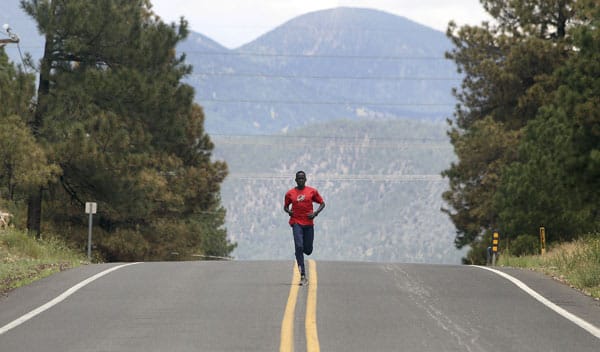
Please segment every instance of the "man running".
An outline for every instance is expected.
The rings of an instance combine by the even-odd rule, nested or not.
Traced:
[[[314,188],[306,186],[306,175],[304,171],[297,171],[295,178],[297,186],[286,192],[284,200],[284,211],[290,216],[289,223],[292,228],[295,248],[295,255],[301,276],[300,286],[307,283],[304,259],[304,254],[309,255],[313,252],[314,228],[314,218],[325,208],[325,203],[318,191]],[[319,204],[318,210],[314,211],[313,206],[313,202]]]

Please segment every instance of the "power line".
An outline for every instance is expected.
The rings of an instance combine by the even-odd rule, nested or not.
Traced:
[[[407,56],[397,55],[353,55],[331,54],[314,54],[274,53],[250,52],[235,52],[231,51],[223,52],[217,52],[197,50],[181,50],[188,54],[195,54],[209,56],[240,56],[263,57],[297,58],[314,59],[348,59],[355,60],[353,59],[362,60],[390,60],[394,61],[399,60],[438,60],[451,61],[443,56],[413,56],[405,55]]]
[[[354,55],[332,54],[319,54],[283,53],[279,54],[275,53],[247,52],[241,52],[229,51],[225,52],[219,51],[218,52],[198,50],[180,50],[181,53],[192,54],[202,56],[219,56],[240,57],[244,56],[253,57],[288,58],[317,59],[333,59],[356,60],[372,60],[395,61],[413,60],[420,61],[451,61],[443,56],[428,56],[376,55]],[[39,45],[28,45],[23,48],[32,49],[43,49],[43,46]]]
[[[12,31],[10,27],[6,24],[4,27],[5,31],[0,31],[1,32],[6,34],[9,38],[10,39],[0,39],[0,47],[2,47],[6,44],[11,43],[15,43],[17,46],[18,51],[23,69],[26,75],[27,74],[28,74],[26,65],[24,61],[23,55],[21,49],[20,43],[20,39],[17,34]]]
[[[309,75],[294,75],[276,74],[254,73],[225,73],[211,72],[209,73],[194,73],[189,76],[196,77],[232,77],[255,78],[271,78],[294,79],[319,79],[328,80],[326,79],[335,80],[377,80],[400,81],[458,81],[462,80],[462,77],[433,77],[399,76],[331,76]]]
[[[445,182],[442,176],[437,174],[423,174],[401,175],[360,174],[317,174],[315,175],[311,175],[311,183],[316,184],[316,183],[349,181],[354,182],[364,181],[375,182]],[[232,173],[227,176],[227,178],[239,180],[260,181],[289,181],[293,177],[288,174],[284,175],[279,175],[255,173]]]
[[[358,106],[356,105],[365,106],[395,106],[399,107],[408,106],[435,107],[439,107],[450,106],[454,107],[457,103],[407,103],[409,102],[402,103],[380,102],[362,102],[340,101],[300,101],[272,100],[237,99],[218,99],[214,98],[196,97],[200,102],[232,104],[272,104],[295,105],[335,105]]]
[[[307,135],[285,134],[276,135],[266,134],[233,134],[211,133],[210,136],[220,138],[272,138],[278,138],[287,140],[291,138],[307,139],[318,140],[323,139],[338,140],[351,140],[362,141],[366,140],[371,141],[409,141],[413,142],[418,141],[448,141],[448,138],[412,137],[400,137],[402,138],[359,136],[342,136],[320,135]]]
[[[327,136],[318,137],[272,136],[276,138],[255,137],[249,136],[242,137],[230,135],[228,136],[224,135],[216,136],[211,135],[211,139],[218,145],[264,146],[291,147],[319,146],[324,148],[331,147],[352,147],[372,149],[412,149],[416,148],[433,149],[453,149],[448,140],[438,139],[416,139],[368,138],[337,137]]]
[[[284,143],[254,142],[251,141],[245,142],[221,141],[218,142],[219,145],[239,145],[262,146],[294,147],[317,146],[324,148],[331,147],[339,148],[340,147],[355,147],[371,149],[413,149],[417,148],[430,149],[452,149],[453,147],[449,144],[438,143],[436,144],[428,143],[430,144],[422,143],[385,144],[377,143],[379,144],[351,143],[326,143],[318,144],[307,142],[288,142]]]

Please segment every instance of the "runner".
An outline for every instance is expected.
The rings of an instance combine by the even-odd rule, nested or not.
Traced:
[[[297,171],[295,178],[297,186],[287,191],[284,200],[284,211],[290,216],[289,223],[292,228],[295,250],[295,255],[297,263],[301,276],[301,280],[300,285],[305,285],[308,281],[306,277],[304,258],[304,254],[309,255],[313,252],[314,228],[314,218],[325,208],[325,203],[318,191],[314,188],[306,186],[306,175],[304,171]],[[315,211],[313,207],[313,203],[319,203],[319,208]]]

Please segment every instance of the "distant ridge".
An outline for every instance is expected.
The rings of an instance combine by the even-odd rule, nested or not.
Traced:
[[[188,60],[194,67],[194,73],[188,80],[196,89],[198,101],[205,107],[207,130],[216,133],[246,133],[253,134],[276,133],[315,123],[339,119],[392,118],[444,119],[451,116],[455,101],[451,94],[452,87],[458,85],[460,80],[452,63],[444,59],[444,54],[451,46],[444,33],[419,24],[403,17],[372,9],[343,7],[313,12],[296,17],[249,43],[221,55],[208,54],[209,48],[202,45],[189,45]]]
[[[205,51],[217,53],[222,52],[226,52],[231,51],[217,42],[208,37],[197,32],[190,31],[187,39],[179,45],[178,50],[184,52],[192,51],[201,48]]]
[[[240,51],[250,51],[263,50],[282,53],[328,54],[364,56],[365,52],[372,52],[378,55],[408,55],[439,54],[439,47],[449,48],[449,43],[443,33],[410,20],[404,17],[373,9],[361,8],[340,7],[331,9],[311,12],[292,19],[238,49]]]

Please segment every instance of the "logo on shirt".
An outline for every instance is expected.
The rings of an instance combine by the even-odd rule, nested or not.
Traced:
[[[305,195],[301,194],[302,195],[298,195],[297,200],[299,202],[304,201],[305,199]]]

